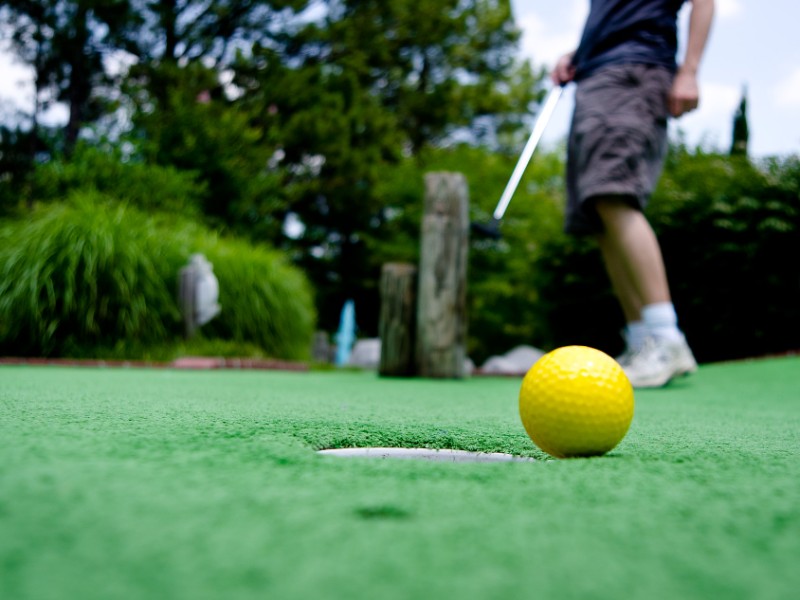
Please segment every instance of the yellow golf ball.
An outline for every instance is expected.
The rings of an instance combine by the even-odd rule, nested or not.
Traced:
[[[602,455],[615,447],[627,433],[634,414],[634,395],[632,386],[619,364],[604,352],[584,346],[566,346],[547,353],[532,366],[523,379],[519,399],[520,416],[527,433],[537,446],[552,456],[560,458]]]

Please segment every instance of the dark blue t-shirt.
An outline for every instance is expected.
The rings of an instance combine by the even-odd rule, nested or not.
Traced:
[[[584,78],[600,68],[608,65],[632,63],[661,65],[676,70],[677,34],[677,14],[685,0],[591,0],[591,7],[579,46],[573,58],[573,64],[576,68],[576,80]]]

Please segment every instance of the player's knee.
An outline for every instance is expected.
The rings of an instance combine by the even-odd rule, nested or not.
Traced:
[[[593,200],[595,210],[603,223],[606,229],[620,221],[626,221],[641,213],[635,197],[621,196],[599,196]]]

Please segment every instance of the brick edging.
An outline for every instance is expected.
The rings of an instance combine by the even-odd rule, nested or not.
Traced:
[[[265,359],[202,357],[185,357],[169,362],[129,360],[112,360],[48,358],[6,357],[0,357],[0,366],[6,365],[13,366],[58,366],[108,368],[143,368],[193,370],[221,370],[225,369],[258,370],[308,371],[309,367],[307,363],[300,362]]]

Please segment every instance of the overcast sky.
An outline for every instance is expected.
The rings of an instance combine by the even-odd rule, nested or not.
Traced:
[[[701,108],[671,124],[673,134],[680,127],[691,145],[699,144],[727,150],[731,140],[732,119],[740,100],[743,87],[747,86],[751,154],[758,156],[800,153],[800,43],[797,32],[800,21],[800,0],[716,0],[717,14],[700,73],[701,91]],[[552,66],[559,55],[573,49],[579,39],[584,18],[588,12],[589,0],[511,0],[517,21],[523,32],[522,53],[537,65]],[[33,103],[29,70],[13,63],[8,53],[0,52],[0,113],[6,115],[17,106],[29,111]],[[545,134],[544,143],[555,143],[566,135],[573,96],[567,92]],[[66,121],[66,110],[57,106],[49,116],[49,121]],[[686,6],[682,13],[682,32],[685,39],[687,10]]]
[[[738,107],[743,87],[747,85],[750,153],[758,156],[800,153],[800,43],[797,32],[800,25],[800,0],[716,0],[717,13],[700,72],[701,105],[698,110],[672,123],[673,134],[680,127],[690,144],[702,144],[727,151],[731,142],[732,119]],[[522,52],[537,65],[552,66],[558,57],[576,46],[589,8],[590,0],[512,0],[516,21],[523,31]],[[572,100],[572,94],[566,94],[547,130],[544,140],[552,142],[566,135]],[[688,9],[688,2],[681,14],[681,35],[685,38]]]

